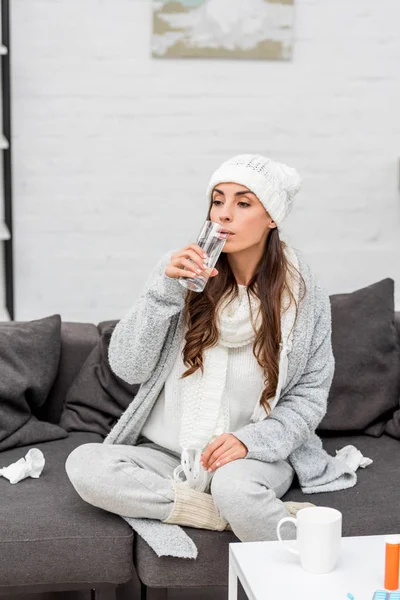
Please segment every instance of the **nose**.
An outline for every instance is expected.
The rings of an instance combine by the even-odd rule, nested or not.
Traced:
[[[227,223],[232,221],[232,217],[229,210],[225,207],[224,208],[222,212],[221,210],[220,219],[221,223]]]

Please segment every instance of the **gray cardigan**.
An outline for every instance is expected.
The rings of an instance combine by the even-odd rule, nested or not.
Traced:
[[[293,346],[289,356],[287,380],[277,405],[265,420],[247,425],[233,434],[248,447],[247,457],[267,462],[288,459],[296,472],[303,492],[308,494],[343,489],[356,485],[356,475],[341,459],[327,454],[315,432],[326,411],[328,395],[334,371],[334,362],[331,343],[331,318],[329,298],[317,283],[309,268],[299,256],[299,266],[306,284],[306,296],[301,302],[293,334]],[[161,391],[179,350],[183,332],[183,309],[186,290],[177,281],[165,275],[165,268],[171,257],[171,250],[159,262],[151,274],[139,299],[117,325],[111,337],[109,348],[109,363],[115,374],[127,382],[141,384],[137,394],[105,439],[106,444],[136,444],[143,426]],[[159,556],[168,555],[194,559],[198,552],[193,542],[180,527],[152,520],[123,517],[149,544]]]

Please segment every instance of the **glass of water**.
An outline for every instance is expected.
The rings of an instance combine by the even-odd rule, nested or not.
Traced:
[[[195,278],[185,277],[178,278],[179,283],[183,286],[193,291],[198,292],[203,291],[215,266],[227,239],[228,234],[222,232],[224,231],[223,226],[217,223],[207,220],[204,224],[196,242],[207,254],[207,258],[204,259],[207,268]]]

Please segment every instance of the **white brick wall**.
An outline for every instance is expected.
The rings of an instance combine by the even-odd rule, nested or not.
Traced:
[[[390,275],[397,280],[397,303],[400,310],[400,201],[398,187],[398,159],[400,155],[400,34],[400,3],[396,0],[297,0],[294,58],[291,62],[204,60],[157,60],[150,57],[151,0],[12,0],[13,128],[16,301],[16,319],[32,319],[59,312],[64,320],[98,321],[122,316],[137,296],[149,271],[163,251],[192,241],[205,215],[204,189],[211,171],[225,158],[240,152],[261,152],[298,168],[305,184],[286,227],[286,237],[304,252],[330,292],[347,292]]]

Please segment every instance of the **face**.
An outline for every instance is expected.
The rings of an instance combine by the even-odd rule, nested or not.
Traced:
[[[236,183],[224,183],[216,185],[212,193],[212,201],[210,215],[210,220],[221,224],[234,235],[229,235],[224,247],[223,252],[229,253],[242,251],[255,246],[263,247],[269,233],[276,225],[267,212],[257,196],[244,186]]]

